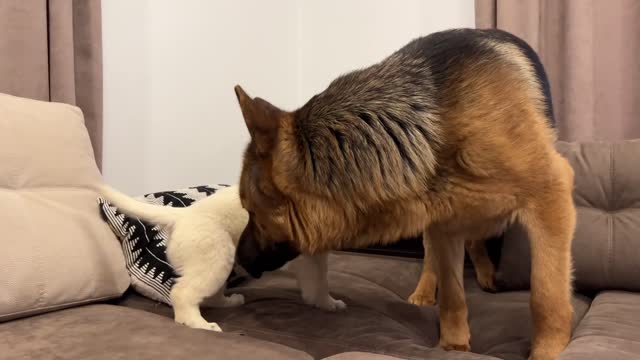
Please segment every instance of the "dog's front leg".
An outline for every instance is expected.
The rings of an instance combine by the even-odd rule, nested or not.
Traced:
[[[345,309],[346,305],[343,301],[334,299],[329,293],[329,289],[327,276],[328,268],[328,253],[314,255],[301,255],[290,263],[290,268],[296,275],[303,300],[306,304],[330,311],[335,311]]]

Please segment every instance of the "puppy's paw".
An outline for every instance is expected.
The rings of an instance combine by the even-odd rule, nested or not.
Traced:
[[[408,299],[408,302],[415,305],[420,306],[431,306],[436,304],[435,294],[423,293],[414,292]]]
[[[222,332],[222,330],[217,323],[213,322],[209,322],[203,327],[201,327],[201,329],[217,332]]]
[[[223,308],[234,307],[239,306],[244,304],[245,300],[243,294],[234,294],[227,296],[217,295],[213,297],[206,299],[201,305],[208,308]]]
[[[309,305],[319,308],[326,311],[332,311],[330,312],[338,311],[346,309],[347,305],[343,301],[334,299],[330,296],[327,296],[320,299],[304,299],[304,302]]]
[[[245,303],[245,299],[243,295],[241,294],[233,294],[225,298],[225,307],[234,307],[242,305]]]
[[[222,330],[217,323],[213,322],[208,322],[202,318],[202,320],[198,319],[191,320],[176,320],[176,322],[184,325],[194,329],[200,329],[210,331],[218,332],[222,332]]]
[[[323,308],[324,310],[331,311],[339,311],[347,309],[347,305],[341,300],[334,299],[330,296],[330,300],[327,305],[327,306]]]

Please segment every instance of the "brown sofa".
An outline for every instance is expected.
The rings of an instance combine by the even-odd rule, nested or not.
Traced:
[[[0,95],[0,217],[2,226],[0,261],[0,359],[321,359],[344,360],[426,359],[526,359],[530,348],[531,324],[528,301],[528,257],[525,235],[515,226],[507,233],[498,269],[501,292],[492,294],[481,291],[468,267],[465,281],[473,353],[445,352],[434,348],[438,338],[438,307],[416,307],[405,302],[420,277],[421,260],[338,252],[330,257],[330,284],[333,295],[347,302],[348,310],[331,314],[302,304],[294,277],[284,269],[245,283],[233,291],[246,295],[246,305],[229,309],[204,309],[204,317],[221,324],[224,334],[191,329],[173,323],[171,309],[127,290],[128,278],[117,240],[99,216],[95,196],[87,185],[100,179],[78,108]],[[576,201],[579,217],[574,247],[576,285],[573,341],[560,357],[564,360],[585,359],[640,359],[640,169],[640,141],[613,144],[559,144],[559,148],[572,162],[576,171]]]

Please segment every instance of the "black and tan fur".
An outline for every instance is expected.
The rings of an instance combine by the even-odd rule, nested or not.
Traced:
[[[258,249],[279,264],[299,253],[312,254],[389,242],[423,233],[427,251],[423,275],[410,301],[420,304],[429,302],[438,280],[442,348],[468,350],[470,337],[462,281],[462,266],[465,242],[479,274],[491,276],[493,270],[479,241],[499,233],[517,218],[530,232],[532,254],[531,305],[535,329],[531,359],[552,359],[565,347],[570,337],[572,312],[570,301],[571,240],[575,225],[575,210],[571,199],[573,173],[567,162],[555,151],[551,103],[545,76],[535,53],[522,41],[500,30],[449,30],[414,40],[378,64],[340,77],[294,113],[281,110],[259,98],[252,99],[238,86],[236,91],[252,140],[246,151],[240,185],[243,204],[250,213],[250,222],[241,239],[238,258],[249,264],[256,256],[243,256],[243,249]]]

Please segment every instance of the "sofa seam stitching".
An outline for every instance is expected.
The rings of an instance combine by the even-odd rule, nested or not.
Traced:
[[[95,190],[90,186],[61,185],[43,186],[30,186],[22,188],[16,188],[8,187],[0,185],[0,192],[5,191],[9,192],[10,191],[24,192],[35,191],[55,191],[53,192],[70,190],[75,191],[88,191],[95,192]]]
[[[570,346],[571,342],[573,342],[577,340],[586,338],[591,337],[598,337],[610,339],[615,339],[619,340],[628,341],[636,343],[640,343],[640,340],[636,340],[628,339],[612,336],[596,334],[584,334],[586,335],[581,335],[572,338],[570,343],[569,344]]]
[[[42,277],[44,276],[39,276],[36,284],[37,294],[38,294],[34,304],[34,308],[40,308],[46,304],[45,298],[47,297],[46,286],[47,281]],[[36,273],[40,273],[42,275],[47,274],[43,271],[44,267],[43,253],[40,247],[35,246],[32,250],[33,254],[33,258],[34,266]],[[29,236],[35,236],[35,231],[32,230],[35,228],[33,221],[31,217],[27,217],[30,227]],[[21,195],[20,198],[22,202],[22,206],[25,211],[29,212],[27,204],[28,202]],[[7,316],[11,316],[11,314],[7,314]]]
[[[283,337],[297,339],[301,338],[318,343],[327,344],[348,348],[352,347],[354,348],[344,352],[367,352],[390,356],[398,356],[398,353],[373,350],[364,348],[363,346],[347,342],[335,342],[328,338],[320,337],[301,336],[298,334],[294,335],[276,330],[271,329],[249,328],[245,326],[237,325],[232,322],[224,321],[225,320],[217,322],[220,324],[225,324],[241,328],[243,332],[245,330],[258,332],[266,334],[275,334]],[[401,355],[407,359],[412,359],[419,360],[420,358],[412,356],[408,357]],[[436,351],[435,347],[423,346],[429,350]]]
[[[386,292],[395,296],[399,299],[403,301],[407,300],[404,298],[398,293],[388,288],[383,285],[365,277],[361,275],[346,271],[342,270],[338,271],[334,270],[329,270],[329,272],[346,275],[354,278],[363,280],[368,283],[371,284],[378,286],[380,288],[385,290]]]
[[[54,311],[73,308],[80,306],[87,305],[106,305],[99,302],[118,298],[122,295],[109,295],[96,298],[92,298],[88,299],[69,302],[41,307],[31,308],[32,309],[18,311],[1,315],[1,318],[7,318],[15,316],[20,316],[17,318],[13,318],[13,320],[17,320],[25,318],[19,315],[23,314],[28,314],[24,316],[26,317],[39,315],[43,315]],[[6,320],[0,320],[0,323],[4,322]]]
[[[606,277],[608,282],[612,281],[611,280],[611,275],[613,263],[613,249],[615,240],[613,215],[609,213],[608,220],[609,229],[608,245],[607,268]],[[613,144],[609,144],[610,152],[610,172],[611,194],[609,208],[610,210],[614,209],[611,203],[613,197],[615,193],[615,182],[614,178],[615,170],[615,163],[614,148]]]

